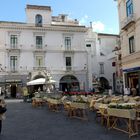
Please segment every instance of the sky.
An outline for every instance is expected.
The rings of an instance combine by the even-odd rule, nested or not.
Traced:
[[[26,14],[25,12],[26,4],[40,5],[47,6],[51,6],[52,12],[53,10],[52,16],[56,16],[60,14],[67,14],[69,18],[73,19],[77,19],[81,25],[90,26],[90,22],[92,22],[93,31],[101,33],[118,34],[119,34],[119,25],[118,18],[117,3],[113,0],[0,0],[0,21],[9,21],[22,22],[26,22]]]

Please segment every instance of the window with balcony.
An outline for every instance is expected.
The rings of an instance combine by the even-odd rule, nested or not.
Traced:
[[[17,71],[17,63],[18,61],[17,56],[10,56],[10,68],[12,72],[13,70],[13,72]]]
[[[132,0],[127,0],[126,3],[126,7],[127,17],[128,17],[132,16],[133,12],[133,4]]]
[[[71,70],[71,57],[66,57],[66,70]]]
[[[133,36],[129,38],[129,52],[130,54],[135,52],[135,43],[134,36]]]
[[[100,68],[100,74],[104,74],[104,63],[101,63],[99,64]]]
[[[71,37],[65,37],[65,49],[67,50],[71,50]]]
[[[38,14],[35,16],[35,25],[41,27],[42,25],[42,16]]]
[[[36,56],[36,67],[43,67],[43,56]]]
[[[18,42],[18,38],[17,35],[11,35],[10,38],[10,45],[12,49],[16,49],[17,47]]]
[[[42,49],[43,41],[42,36],[36,36],[36,48],[38,49]]]

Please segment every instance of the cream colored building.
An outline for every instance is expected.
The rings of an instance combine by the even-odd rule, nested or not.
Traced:
[[[119,15],[120,33],[121,48],[122,56],[122,66],[123,72],[124,88],[130,88],[134,87],[136,88],[139,84],[140,86],[140,0],[118,0],[118,9]]]
[[[0,87],[7,89],[7,93],[10,93],[12,97],[15,97],[17,93],[21,93],[22,86],[26,86],[27,81],[32,80],[39,78],[45,77],[45,72],[46,70],[50,72],[52,77],[56,82],[55,84],[57,88],[64,91],[68,90],[72,91],[79,90],[84,90],[86,91],[92,89],[93,76],[104,77],[107,79],[110,86],[113,86],[113,78],[112,73],[114,73],[114,69],[112,69],[112,64],[110,61],[108,62],[107,57],[110,52],[114,49],[116,45],[117,35],[99,35],[100,41],[100,45],[98,42],[98,35],[93,32],[92,28],[80,25],[76,19],[69,19],[67,15],[63,14],[56,16],[52,16],[52,10],[50,6],[26,5],[26,22],[16,22],[0,21]],[[100,53],[105,53],[105,56],[101,55]],[[102,73],[100,72],[102,68]],[[102,52],[99,50],[102,49]]]
[[[61,14],[57,16],[52,16],[52,10],[50,6],[27,5],[26,8],[26,22],[16,22],[0,21],[0,86],[7,89],[7,93],[11,93],[11,97],[15,97],[17,93],[21,92],[22,87],[26,85],[27,81],[32,80],[39,78],[45,77],[45,72],[46,70],[50,72],[52,77],[56,82],[55,84],[57,88],[64,91],[67,87],[67,90],[88,90],[90,81],[88,81],[87,74],[88,70],[87,61],[87,52],[85,44],[85,35],[88,29],[84,26],[78,24],[80,23],[75,19],[69,19],[67,15]]]

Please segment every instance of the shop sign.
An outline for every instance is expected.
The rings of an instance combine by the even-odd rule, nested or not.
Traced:
[[[19,79],[8,79],[7,78],[6,83],[17,83],[22,81]]]
[[[135,68],[123,69],[123,72],[128,72],[139,71],[140,69],[140,67],[133,67]]]

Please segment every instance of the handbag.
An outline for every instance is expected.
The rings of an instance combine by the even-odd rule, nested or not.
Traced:
[[[5,107],[0,106],[0,114],[2,114],[6,112],[7,110],[7,108]]]

